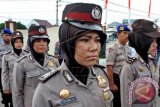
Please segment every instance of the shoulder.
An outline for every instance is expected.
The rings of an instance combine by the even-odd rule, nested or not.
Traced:
[[[8,54],[12,53],[11,49],[10,51],[4,53],[4,55],[8,55]]]
[[[30,52],[24,49],[23,51],[26,53],[28,53]]]
[[[96,64],[93,66],[101,69],[105,69],[105,66],[97,64]]]
[[[113,43],[107,47],[107,50],[109,53],[113,51],[114,50],[116,50],[116,47],[119,45],[117,43]]]
[[[137,58],[135,57],[127,56],[126,62],[130,64],[134,64],[132,63],[136,62]]]
[[[55,75],[60,71],[56,69],[54,70],[53,70],[41,76],[38,80],[43,83],[45,82]]]
[[[27,59],[27,55],[25,55],[23,56],[17,60],[17,63],[19,63],[25,59],[26,57]]]

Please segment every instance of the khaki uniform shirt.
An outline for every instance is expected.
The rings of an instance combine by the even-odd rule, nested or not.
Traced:
[[[85,85],[74,77],[70,71],[68,69],[65,64],[66,63],[62,63],[62,64],[58,71],[57,72],[52,74],[52,77],[46,77],[51,79],[46,80],[46,81],[39,84],[33,98],[33,103],[32,107],[110,107],[111,101],[112,103],[113,96],[109,88],[108,80],[104,72],[100,67],[92,67],[90,70],[89,76],[88,77],[87,84]],[[43,76],[44,78],[51,74],[46,74],[46,76]]]
[[[157,107],[157,103],[158,91],[158,85],[159,71],[159,67],[154,64],[153,62],[153,58],[150,58],[148,64],[145,63],[142,58],[141,59],[139,55],[137,55],[133,58],[128,58],[128,63],[125,64],[121,71],[120,79],[121,87],[121,107]],[[139,104],[138,99],[140,99],[144,101],[150,99],[151,99],[151,101],[146,103],[140,103]],[[147,94],[143,95],[144,94],[139,94],[145,91],[147,90]],[[153,86],[154,88],[150,88],[150,86]],[[156,96],[152,96],[153,93]],[[145,85],[144,86],[140,86],[143,85]],[[143,84],[148,84],[146,85]],[[146,79],[147,77],[147,81]],[[152,90],[154,89],[154,91]],[[151,79],[148,79],[149,78]],[[150,85],[151,84],[153,85]],[[136,97],[137,96],[139,97]]]
[[[13,87],[12,91],[13,105],[15,107],[31,107],[32,103],[32,98],[36,88],[39,82],[38,83],[38,78],[48,72],[52,70],[53,69],[57,68],[59,65],[58,60],[52,56],[45,54],[43,67],[35,60],[31,54],[30,52],[29,54],[21,58],[15,65],[13,72]]]
[[[5,53],[11,50],[12,50],[12,46],[10,45],[5,45],[4,43],[0,43],[0,68],[2,68],[2,58],[4,54]]]
[[[106,65],[112,65],[113,67],[113,73],[119,74],[121,69],[125,62],[128,54],[130,54],[129,47],[128,45],[124,45],[124,46],[121,45],[117,42],[113,44],[107,48],[106,53]]]

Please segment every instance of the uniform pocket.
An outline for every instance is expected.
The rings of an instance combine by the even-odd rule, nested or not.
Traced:
[[[40,71],[36,70],[35,66],[34,68],[28,68],[26,71],[27,78],[28,77],[35,77],[40,76]]]

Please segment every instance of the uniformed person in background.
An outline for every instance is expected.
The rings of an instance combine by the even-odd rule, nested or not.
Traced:
[[[99,54],[102,45],[105,45],[106,38],[106,34],[103,33],[101,25],[101,20],[102,10],[99,5],[83,3],[75,3],[71,4],[68,4],[65,8],[63,12],[62,20],[63,22],[59,30],[59,40],[62,47],[67,56],[66,62],[63,61],[60,67],[45,75],[41,77],[42,83],[39,84],[34,95],[33,99],[33,103],[32,107],[90,107],[109,107],[112,100],[113,96],[109,88],[108,80],[106,74],[103,67],[96,64]]]
[[[150,56],[154,57],[157,51],[157,47],[156,38],[160,38],[160,33],[157,32],[156,24],[154,24],[154,22],[143,19],[138,19],[132,24],[133,32],[128,36],[131,36],[129,40],[129,44],[136,50],[137,54],[133,57],[128,57],[127,60],[121,71],[120,79],[121,85],[121,106],[124,107],[157,107],[158,89],[159,88],[158,84],[159,72],[159,68],[157,71],[157,66],[154,65],[151,60],[153,60]]]
[[[12,102],[12,94],[11,96],[12,91],[12,87],[13,83],[12,85],[13,80],[12,76],[13,70],[14,65],[16,61],[17,60],[24,55],[28,53],[27,51],[23,51],[22,49],[23,45],[23,35],[20,31],[17,31],[13,32],[13,33],[11,37],[11,44],[13,48],[14,49],[10,51],[5,53],[2,58],[2,75],[1,73],[2,83],[3,93],[7,95],[5,96],[8,96],[8,100],[9,100],[10,105],[11,106],[7,105],[9,107],[13,107]]]
[[[128,34],[130,30],[127,26],[123,25],[119,25],[117,28],[117,41],[109,46],[107,47],[106,54],[106,69],[108,76],[109,80],[109,84],[110,88],[113,93],[114,97],[113,102],[113,107],[120,107],[121,103],[120,105],[120,81],[119,77],[120,71],[125,62],[126,58],[127,58],[127,54],[131,54],[129,52],[129,48],[127,44],[126,44],[128,41]]]
[[[42,26],[33,26],[29,28],[28,32],[29,36],[28,35],[30,49],[30,53],[18,60],[14,67],[13,74],[13,87],[12,91],[13,105],[15,107],[31,107],[32,102],[32,98],[35,90],[38,84],[38,78],[44,74],[58,67],[59,65],[58,60],[54,57],[46,53],[47,47],[50,41],[47,32],[46,27]]]
[[[2,35],[1,36],[3,41],[2,42],[1,44],[0,42],[0,89],[2,96],[2,105],[3,103],[5,107],[8,107],[9,100],[7,95],[3,93],[1,79],[2,64],[2,58],[4,54],[5,53],[13,49],[12,48],[12,47],[10,43],[11,39],[12,32],[10,31],[12,30],[7,29],[3,29],[2,31]]]

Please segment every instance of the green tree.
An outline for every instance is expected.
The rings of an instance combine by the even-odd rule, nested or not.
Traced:
[[[16,25],[16,29],[27,29],[27,27],[20,22],[17,22]]]
[[[1,23],[0,26],[0,33],[3,28],[4,30],[4,23]]]

